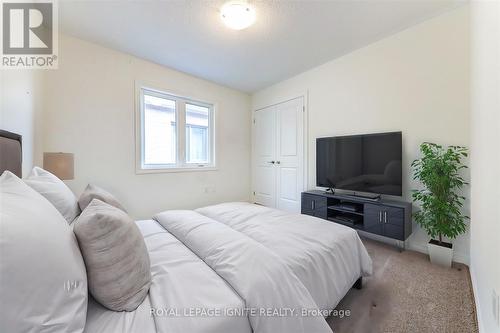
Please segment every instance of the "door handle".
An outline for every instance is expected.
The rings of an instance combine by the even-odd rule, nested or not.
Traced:
[[[382,211],[379,211],[379,222],[382,223]]]
[[[280,161],[276,161],[276,164],[280,164]]]
[[[315,210],[315,203],[314,199],[311,203],[311,209],[314,210]]]
[[[384,223],[387,223],[387,211],[384,211]]]
[[[267,163],[271,164],[275,164],[275,161],[270,161]]]

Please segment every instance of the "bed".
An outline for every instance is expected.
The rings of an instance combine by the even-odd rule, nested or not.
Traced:
[[[91,298],[87,312],[87,321],[84,332],[93,333],[178,332],[205,332],[209,333],[230,332],[252,333],[252,329],[247,317],[200,316],[196,317],[184,316],[184,311],[203,308],[212,309],[244,309],[245,303],[231,287],[193,253],[154,220],[142,220],[136,222],[145,239],[151,262],[152,283],[149,294],[141,305],[134,312],[120,312],[110,311]]]
[[[22,136],[18,134],[4,130],[0,130],[0,175],[6,170],[10,171],[19,177],[23,176],[22,175]]]
[[[332,332],[324,318],[333,309],[353,285],[361,286],[361,277],[372,274],[372,262],[356,232],[352,229],[309,216],[289,213],[248,203],[236,202],[200,208],[196,210],[172,210],[159,213],[149,220],[135,221],[145,240],[151,263],[152,283],[147,296],[134,312],[116,312],[105,308],[89,296],[84,332],[164,332],[168,333],[253,332]],[[7,169],[20,175],[22,164],[21,156],[22,140],[18,134],[0,131],[0,173]]]
[[[235,202],[200,208],[196,212],[225,224],[261,243],[279,256],[299,278],[309,291],[320,309],[334,309],[350,288],[357,282],[357,286],[361,288],[362,276],[372,275],[372,262],[357,233],[351,228],[306,215],[295,214],[244,202]]]

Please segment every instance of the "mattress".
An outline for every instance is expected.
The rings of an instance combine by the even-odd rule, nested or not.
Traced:
[[[150,255],[151,264],[152,282],[149,294],[140,306],[134,312],[115,312],[105,308],[91,298],[89,302],[85,332],[92,333],[134,333],[138,332],[193,333],[199,332],[208,333],[228,333],[237,332],[241,333],[252,332],[248,318],[244,316],[227,316],[215,311],[226,309],[237,313],[245,308],[244,302],[232,288],[199,258],[155,221],[151,220],[143,220],[135,222],[143,235]]]

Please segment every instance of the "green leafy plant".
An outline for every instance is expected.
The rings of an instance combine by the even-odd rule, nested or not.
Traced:
[[[411,165],[414,172],[414,179],[419,181],[423,184],[424,188],[419,190],[414,190],[412,195],[413,199],[421,204],[421,210],[414,214],[416,223],[422,226],[434,240],[437,236],[440,246],[443,242],[442,237],[444,236],[450,239],[454,239],[459,235],[466,231],[466,226],[465,221],[470,218],[462,214],[462,209],[465,198],[457,193],[461,189],[468,184],[460,174],[460,170],[467,168],[462,162],[463,158],[467,157],[467,148],[459,146],[450,146],[446,148],[433,143],[423,142],[420,147],[422,158],[413,161]]]

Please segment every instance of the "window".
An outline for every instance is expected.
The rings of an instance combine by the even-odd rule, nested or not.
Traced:
[[[177,149],[176,144],[176,101],[149,94],[144,94],[144,158],[143,163],[146,165],[167,165],[176,163],[176,153]]]
[[[164,93],[153,89],[140,88],[138,123],[138,137],[140,141],[138,145],[140,161],[138,159],[138,170],[149,170],[200,169],[214,167],[213,110],[213,105]]]
[[[209,126],[209,118],[210,110],[208,107],[195,105],[186,103],[186,163],[209,163],[209,148],[208,144]]]

